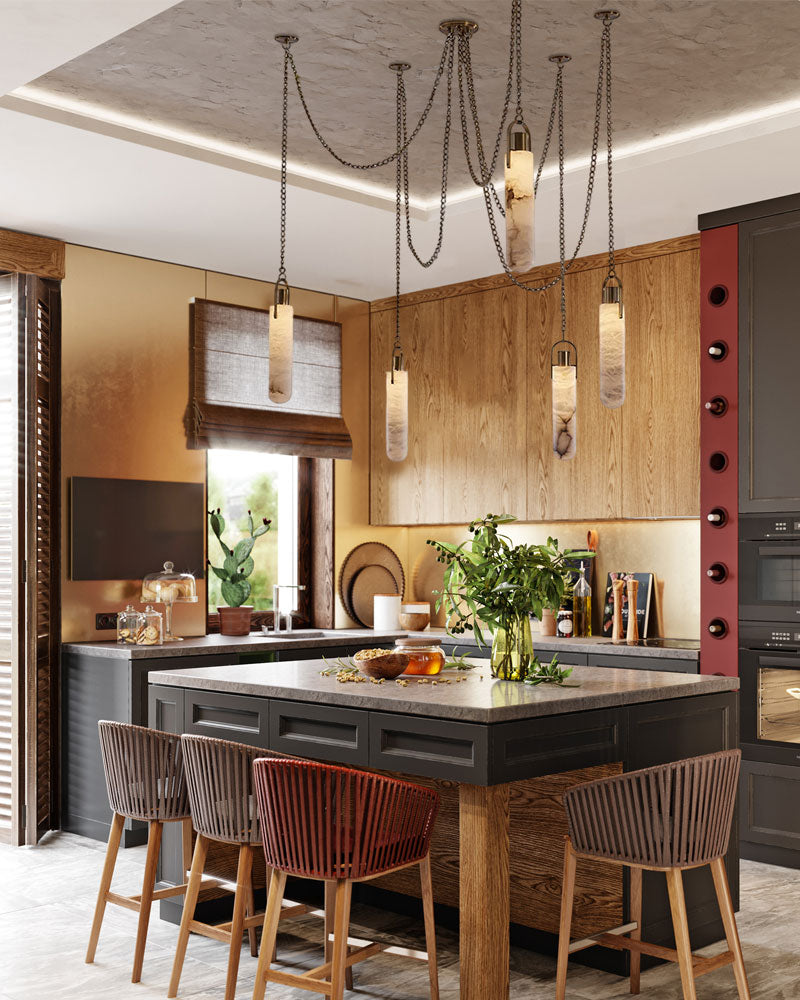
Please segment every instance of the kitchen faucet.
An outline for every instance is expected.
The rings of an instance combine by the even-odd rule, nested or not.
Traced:
[[[273,584],[273,631],[279,634],[281,631],[281,613],[279,609],[279,593],[280,589],[294,589],[301,591],[306,589],[306,585],[287,585]],[[285,614],[286,620],[286,632],[292,632],[292,616],[290,611]]]

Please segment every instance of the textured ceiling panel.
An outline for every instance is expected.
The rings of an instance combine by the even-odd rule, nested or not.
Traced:
[[[379,159],[394,143],[394,76],[387,68],[389,61],[404,59],[413,64],[406,76],[411,121],[425,105],[443,42],[437,23],[445,17],[470,16],[482,26],[472,42],[477,91],[487,147],[493,146],[506,81],[510,3],[478,0],[460,4],[442,0],[187,0],[35,81],[37,87],[150,121],[278,156],[280,150],[281,53],[272,36],[286,30],[301,36],[294,50],[310,106],[326,138],[350,160]],[[614,99],[618,143],[650,139],[674,130],[800,95],[800,64],[795,43],[800,34],[800,2],[788,0],[620,0],[621,19],[614,26]],[[523,0],[525,109],[539,150],[551,98],[553,71],[546,56],[563,50],[574,57],[566,72],[567,156],[584,153],[590,148],[600,26],[591,15],[600,4],[586,0]],[[437,99],[430,121],[411,150],[412,190],[417,197],[432,198],[440,189],[442,101]],[[294,93],[290,93],[290,159],[332,173],[341,170],[316,142]],[[456,112],[453,131],[450,182],[457,189],[469,184]],[[394,170],[371,171],[370,179],[393,184]]]

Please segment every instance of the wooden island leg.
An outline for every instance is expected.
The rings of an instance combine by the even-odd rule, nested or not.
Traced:
[[[505,784],[488,787],[460,784],[460,1000],[507,1000],[509,993],[509,933],[510,911],[509,850],[509,787]]]

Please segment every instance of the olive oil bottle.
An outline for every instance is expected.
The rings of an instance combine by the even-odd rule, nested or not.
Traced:
[[[592,589],[586,578],[584,563],[580,563],[580,575],[573,588],[573,633],[575,637],[588,637],[592,635],[591,622]]]

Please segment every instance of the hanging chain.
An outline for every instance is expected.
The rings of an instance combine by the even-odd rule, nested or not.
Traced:
[[[403,68],[397,68],[396,123],[396,146],[398,153],[395,162],[396,184],[395,211],[395,333],[392,356],[391,378],[394,383],[395,358],[402,359],[402,350],[400,334],[400,281],[401,259],[401,194],[402,158],[399,154],[402,146],[403,132],[402,112],[403,102]]]
[[[422,258],[414,245],[411,228],[410,209],[408,149],[402,154],[403,181],[407,244],[418,263],[424,268],[430,267],[438,258],[443,244],[449,165],[449,153],[452,115],[452,79],[455,50],[454,34],[450,32],[447,37],[446,45],[450,48],[447,63],[447,101],[443,142],[438,238],[431,256],[426,259]],[[398,147],[406,142],[406,94],[402,72],[398,72],[398,81],[402,109],[401,134]]]
[[[515,120],[516,124],[524,124],[524,120],[522,108],[522,65],[521,0],[512,0],[512,20],[513,48],[516,60],[516,99]]]
[[[312,117],[303,90],[298,71],[291,53],[288,56],[292,69],[299,97],[307,119],[316,137],[325,150],[342,165],[357,170],[369,170],[382,167],[399,159],[412,143],[422,128],[433,106],[437,90],[444,72],[447,59],[448,45],[448,36],[445,41],[440,62],[438,66],[431,92],[426,105],[417,123],[404,144],[393,152],[380,160],[370,163],[356,163],[349,161],[337,153],[324,138]]]
[[[566,339],[567,316],[566,309],[566,299],[565,232],[564,163],[564,118],[563,95],[563,65],[558,65],[556,89],[558,93],[558,163],[559,185],[559,253],[560,271],[559,275],[560,289],[561,331],[562,340]]]
[[[285,263],[286,225],[287,166],[288,144],[288,70],[290,57],[290,42],[285,42],[284,48],[283,90],[282,111],[281,166],[280,193],[280,262],[277,283],[287,284]],[[277,295],[275,303],[277,315]]]
[[[608,277],[617,278],[615,263],[615,248],[614,225],[612,149],[613,145],[612,102],[611,34],[611,21],[606,19],[602,35],[601,50],[605,55],[606,79],[606,107],[607,153],[608,197],[608,234],[609,238]]]

